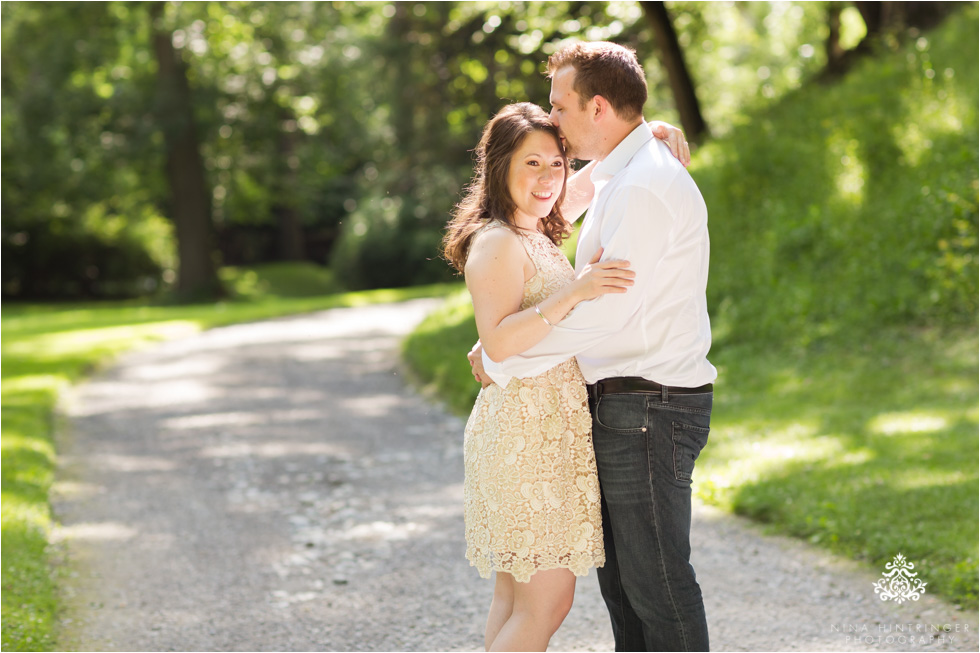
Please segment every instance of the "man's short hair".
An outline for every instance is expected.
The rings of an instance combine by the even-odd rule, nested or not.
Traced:
[[[632,120],[641,117],[648,93],[644,72],[633,50],[611,42],[579,42],[564,47],[552,54],[548,61],[547,76],[551,79],[562,67],[573,66],[576,72],[573,88],[579,95],[582,106],[597,94],[606,99],[621,119]]]

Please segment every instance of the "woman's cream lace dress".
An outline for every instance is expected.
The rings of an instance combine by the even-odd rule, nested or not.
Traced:
[[[485,579],[494,571],[510,572],[517,582],[527,582],[536,571],[568,567],[577,577],[604,563],[599,486],[591,437],[591,423],[585,382],[574,357],[534,378],[513,378],[505,389],[493,383],[480,393],[467,423],[464,436],[466,557]],[[523,309],[536,305],[574,278],[574,271],[563,253],[543,234],[525,232],[521,239],[538,272],[524,284]]]

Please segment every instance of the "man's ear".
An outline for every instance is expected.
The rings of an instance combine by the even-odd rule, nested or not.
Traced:
[[[606,117],[612,109],[608,101],[602,95],[594,95],[590,103],[592,105],[590,106],[591,116],[594,121],[598,121]]]

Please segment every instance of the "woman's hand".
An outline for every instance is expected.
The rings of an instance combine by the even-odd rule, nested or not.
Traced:
[[[601,247],[590,262],[576,278],[574,291],[579,302],[595,298],[605,294],[625,293],[634,283],[635,272],[629,269],[629,263],[625,261],[610,261],[600,262],[603,251]]]
[[[682,131],[666,122],[658,121],[651,121],[646,124],[651,130],[653,136],[665,142],[671,152],[685,168],[690,164],[690,151],[688,142],[684,139],[684,135]]]

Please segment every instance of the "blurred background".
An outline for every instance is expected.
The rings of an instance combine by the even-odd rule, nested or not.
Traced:
[[[173,292],[185,299],[221,297],[220,268],[303,261],[331,270],[345,288],[377,288],[448,280],[451,274],[436,253],[441,230],[472,169],[471,153],[484,123],[504,103],[529,100],[547,106],[549,84],[541,73],[547,56],[566,39],[611,39],[636,49],[647,70],[651,92],[647,115],[682,126],[695,144],[717,141],[744,125],[760,145],[778,139],[789,159],[767,170],[767,186],[793,176],[808,197],[780,197],[746,185],[747,176],[719,186],[711,208],[713,222],[726,221],[746,194],[784,214],[765,218],[792,231],[786,260],[800,265],[809,249],[827,250],[835,236],[831,222],[847,223],[883,180],[877,165],[912,166],[930,154],[932,129],[976,145],[968,125],[937,113],[936,124],[882,124],[875,116],[893,102],[885,88],[862,88],[856,106],[839,106],[840,115],[799,110],[798,121],[810,138],[773,129],[758,113],[804,88],[826,86],[864,58],[934,26],[958,7],[953,3],[669,3],[646,2],[158,3],[14,3],[3,5],[2,242],[4,299],[125,297]],[[929,265],[973,250],[961,242],[971,217],[937,185],[926,183],[929,208],[948,215],[927,228],[901,226],[899,237],[928,237],[934,252],[916,265],[919,277],[935,277]],[[947,84],[969,83],[968,71],[932,68],[928,42],[910,63],[922,86],[907,89],[943,104]],[[909,311],[935,308],[944,283],[924,280],[910,293],[930,293]],[[771,149],[740,153],[736,171]],[[972,207],[968,177],[954,191]],[[755,229],[741,213],[732,234]],[[808,179],[811,165],[818,157],[820,180]]]
[[[58,578],[51,571],[49,492],[56,467],[54,408],[63,389],[128,348],[222,324],[339,306],[439,295],[448,298],[404,343],[404,362],[416,380],[457,413],[466,414],[476,392],[464,354],[476,338],[469,298],[438,251],[444,225],[472,173],[472,152],[484,123],[505,103],[528,100],[548,107],[549,82],[542,74],[547,56],[569,39],[612,40],[636,49],[651,88],[646,117],[680,125],[693,145],[691,172],[708,205],[712,250],[708,298],[714,340],[711,358],[720,371],[711,445],[701,458],[695,488],[700,499],[880,568],[900,551],[917,564],[932,591],[966,608],[977,608],[978,428],[978,4],[967,2],[4,2],[2,6],[2,193],[3,649],[53,650]]]

